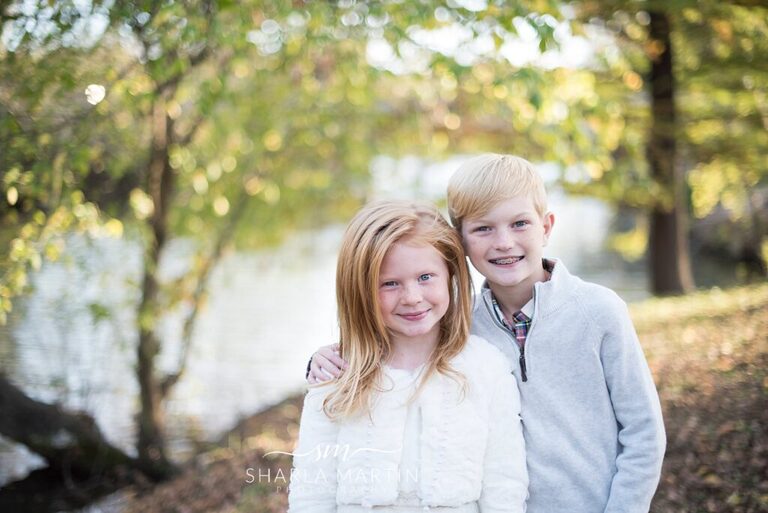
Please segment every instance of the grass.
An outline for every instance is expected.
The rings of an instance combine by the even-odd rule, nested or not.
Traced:
[[[749,513],[768,512],[768,288],[767,284],[723,290],[715,289],[681,297],[653,299],[632,306],[630,310],[658,387],[667,429],[668,447],[660,485],[651,509],[653,513],[695,513],[710,512]],[[263,456],[267,452],[277,450],[290,451],[297,433],[301,398],[292,398],[247,420],[237,427],[219,447],[198,457],[177,480],[144,490],[128,490],[121,501],[126,512],[158,513],[163,512],[271,513],[284,512],[287,506],[285,487],[291,460],[287,457]]]

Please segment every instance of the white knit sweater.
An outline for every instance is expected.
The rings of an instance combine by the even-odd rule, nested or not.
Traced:
[[[496,348],[477,336],[471,336],[465,349],[450,363],[466,377],[468,387],[463,400],[458,384],[450,378],[439,374],[433,375],[422,389],[420,399],[422,417],[417,491],[419,506],[460,511],[476,505],[482,513],[524,513],[528,482],[521,424],[519,393],[507,361]],[[289,496],[289,513],[335,513],[340,505],[346,511],[356,506],[384,511],[397,504],[403,441],[408,401],[412,388],[406,383],[387,378],[384,391],[376,396],[372,414],[332,423],[321,410],[323,401],[333,388],[334,384],[311,387],[305,398]]]

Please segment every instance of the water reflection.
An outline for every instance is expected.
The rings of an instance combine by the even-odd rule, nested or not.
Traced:
[[[336,249],[342,232],[339,226],[298,235],[276,250],[233,254],[224,258],[214,272],[208,305],[199,318],[185,376],[178,384],[167,403],[170,450],[179,458],[189,447],[189,438],[213,439],[242,416],[249,415],[301,388],[307,357],[319,345],[336,340],[334,280]],[[68,263],[46,264],[33,278],[34,291],[20,304],[10,322],[0,333],[4,351],[0,363],[12,379],[34,398],[91,413],[109,440],[132,454],[135,441],[133,417],[138,407],[136,379],[134,373],[136,336],[134,325],[140,266],[138,245],[124,240],[101,240],[92,244],[73,238],[69,246],[73,259]],[[177,312],[164,319],[160,328],[163,347],[158,368],[169,372],[176,368],[181,338],[181,318]],[[10,449],[6,440],[0,456],[0,483],[26,474],[29,457],[27,450]],[[189,247],[180,242],[171,246],[162,274],[170,277],[188,264]]]

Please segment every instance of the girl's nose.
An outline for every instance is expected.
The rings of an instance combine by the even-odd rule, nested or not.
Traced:
[[[404,287],[402,299],[401,299],[404,304],[414,304],[419,303],[422,299],[422,295],[420,290],[418,284],[410,284]]]

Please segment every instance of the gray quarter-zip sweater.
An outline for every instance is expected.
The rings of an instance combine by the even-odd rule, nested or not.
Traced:
[[[523,382],[521,374],[521,352],[513,336],[494,315],[490,290],[486,285],[475,301],[471,331],[498,347],[509,359],[520,390],[524,433],[530,482],[527,513],[647,513],[659,480],[666,441],[659,400],[648,366],[624,302],[610,289],[584,281],[570,274],[561,261],[556,261],[550,281],[534,284],[534,316],[526,339],[524,356],[527,367],[527,381]]]

